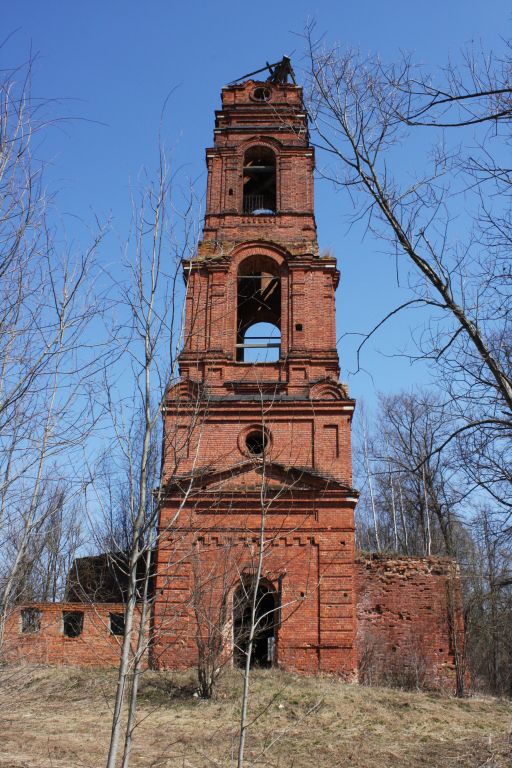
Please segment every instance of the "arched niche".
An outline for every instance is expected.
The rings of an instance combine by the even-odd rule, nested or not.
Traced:
[[[334,400],[338,401],[346,398],[346,392],[339,382],[337,382],[330,380],[324,380],[314,384],[310,390],[310,398],[314,400]]]

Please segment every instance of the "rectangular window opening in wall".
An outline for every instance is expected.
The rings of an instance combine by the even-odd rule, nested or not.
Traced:
[[[21,632],[25,634],[40,633],[42,613],[41,610],[34,608],[26,608],[21,611]]]
[[[125,629],[125,617],[123,613],[109,613],[110,629],[110,634],[118,636],[123,636]]]
[[[84,615],[83,611],[62,611],[63,629],[63,635],[69,638],[76,638],[82,635]]]

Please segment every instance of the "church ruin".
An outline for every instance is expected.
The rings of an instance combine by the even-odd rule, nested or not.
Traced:
[[[340,278],[334,256],[319,251],[314,211],[313,176],[315,158],[300,86],[288,81],[291,69],[284,59],[265,81],[250,78],[223,88],[221,109],[215,113],[214,145],[206,151],[208,182],[203,236],[195,257],[183,266],[187,284],[184,346],[180,356],[180,380],[168,392],[164,410],[165,433],[158,543],[155,555],[148,663],[159,670],[194,667],[200,652],[216,653],[219,664],[244,665],[250,637],[254,663],[311,673],[332,673],[355,681],[371,653],[384,665],[403,667],[414,655],[423,664],[427,681],[453,681],[454,643],[462,631],[459,612],[450,607],[450,591],[457,578],[450,560],[357,556],[354,539],[357,492],[352,486],[350,430],[355,403],[341,381],[335,326],[335,292]],[[9,620],[6,638],[16,641],[11,656],[56,663],[111,665],[115,662],[122,626],[122,602],[20,606]],[[251,639],[251,618],[257,619]]]

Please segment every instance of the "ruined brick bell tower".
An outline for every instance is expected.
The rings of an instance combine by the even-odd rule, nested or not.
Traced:
[[[255,593],[257,625],[253,650],[253,663],[312,672],[323,671],[352,676],[355,671],[354,509],[357,497],[351,486],[350,424],[355,404],[340,381],[335,329],[335,292],[339,277],[334,257],[319,254],[314,213],[313,181],[314,159],[300,87],[291,83],[281,66],[265,82],[249,80],[222,88],[222,109],[215,114],[214,146],[206,151],[208,182],[203,237],[195,257],[184,266],[187,283],[185,339],[180,359],[180,381],[169,392],[165,410],[165,443],[154,618],[156,666],[174,668],[193,666],[199,653],[216,654],[220,663],[242,664],[247,650],[248,622]]]

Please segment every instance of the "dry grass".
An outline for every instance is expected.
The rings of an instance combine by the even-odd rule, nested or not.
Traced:
[[[512,766],[510,735],[511,702],[481,697],[459,701],[430,694],[352,686],[327,678],[306,678],[274,671],[254,673],[251,704],[252,725],[249,736],[247,765],[289,768],[336,768],[422,768],[474,767],[503,768]],[[21,667],[3,669],[0,674],[0,767],[5,768],[104,766],[108,741],[115,675],[111,672]],[[222,680],[216,702],[204,702],[195,697],[192,677],[184,675],[160,675],[150,672],[145,674],[140,697],[139,719],[132,760],[132,766],[198,768],[232,766],[234,761],[241,679],[234,671]]]

